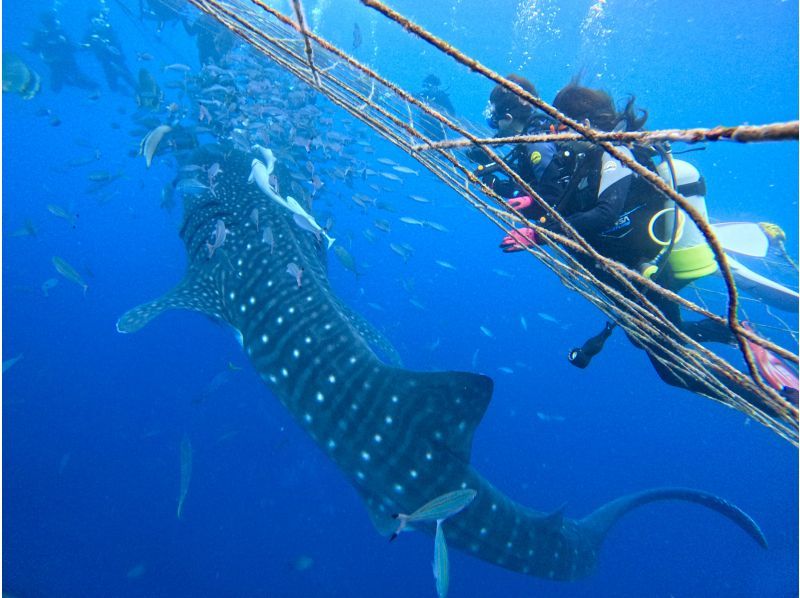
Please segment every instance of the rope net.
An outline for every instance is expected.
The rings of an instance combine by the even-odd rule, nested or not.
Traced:
[[[767,307],[774,330],[789,334],[791,351],[742,325],[749,312],[764,309],[761,305],[745,305],[739,296],[729,262],[718,238],[705,218],[664,180],[620,151],[621,144],[668,139],[679,142],[797,140],[798,122],[769,125],[623,133],[600,132],[567,117],[549,105],[376,0],[361,0],[365,4],[478,75],[507,88],[545,114],[565,124],[571,132],[490,140],[477,126],[457,120],[432,107],[308,29],[301,0],[291,0],[293,15],[286,15],[260,0],[190,0],[191,4],[218,21],[252,47],[417,160],[484,217],[508,235],[519,224],[533,229],[547,243],[524,248],[558,277],[564,286],[589,300],[680,383],[697,393],[735,408],[798,445],[798,407],[765,381],[756,365],[754,351],[765,349],[797,366],[797,332]],[[711,289],[704,279],[689,287],[692,299],[683,297],[596,251],[495,152],[496,146],[530,141],[580,139],[593,143],[618,159],[684,211],[703,234],[719,266],[723,283]],[[477,177],[463,150],[478,146],[561,227],[557,234],[528,219]],[[663,315],[654,302],[655,297],[730,330],[740,353],[727,359],[695,341]],[[791,259],[784,253],[773,257],[775,267],[785,268]],[[744,372],[730,362],[742,359]]]

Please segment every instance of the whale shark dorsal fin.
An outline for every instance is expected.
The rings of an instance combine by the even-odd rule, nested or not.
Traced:
[[[118,332],[123,333],[136,332],[165,311],[172,309],[183,309],[201,312],[212,317],[218,318],[222,316],[222,302],[217,292],[209,282],[201,276],[201,272],[189,272],[180,283],[159,298],[140,305],[126,312],[118,321],[116,327]]]
[[[545,526],[554,532],[558,532],[563,528],[564,516],[567,504],[565,503],[552,512],[544,516],[543,521]]]

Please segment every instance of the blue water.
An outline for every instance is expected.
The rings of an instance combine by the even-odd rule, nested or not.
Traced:
[[[145,170],[143,158],[131,158],[134,100],[103,88],[98,99],[69,86],[57,94],[49,89],[48,69],[23,48],[47,3],[6,3],[3,12],[4,50],[18,53],[43,75],[43,91],[30,102],[10,93],[3,96],[3,359],[24,355],[3,377],[3,591],[15,596],[434,596],[431,537],[407,533],[391,545],[375,532],[356,492],[262,384],[229,331],[194,313],[169,312],[135,335],[120,336],[113,325],[124,311],[169,289],[182,275],[186,260],[177,233],[181,215],[159,209],[161,187],[175,175],[164,160]],[[550,272],[530,258],[498,252],[499,233],[432,176],[407,177],[403,194],[383,197],[398,213],[372,212],[366,217],[347,199],[328,198],[337,234],[365,272],[358,280],[331,256],[330,277],[338,295],[388,335],[410,369],[481,371],[495,379],[494,398],[474,440],[473,464],[497,487],[527,506],[547,512],[565,504],[567,516],[581,517],[611,498],[652,486],[686,486],[717,493],[746,510],[761,526],[771,546],[764,551],[730,522],[707,510],[680,503],[656,503],[626,516],[607,536],[596,574],[581,582],[559,583],[518,575],[451,550],[451,596],[797,596],[798,563],[798,464],[796,448],[740,413],[662,384],[643,355],[617,333],[587,371],[570,368],[564,353],[603,325],[602,315],[560,285]],[[541,14],[526,26],[513,2],[395,0],[391,5],[503,74],[518,71],[526,47],[531,57],[523,70],[547,100],[583,66],[589,83],[620,97],[631,91],[650,112],[649,129],[789,121],[798,117],[798,7],[792,2],[617,1],[598,3],[602,17],[582,33],[592,2],[527,2]],[[690,156],[708,180],[711,215],[721,220],[772,220],[785,227],[791,248],[797,247],[797,143],[718,144]],[[478,122],[491,86],[359,5],[336,1],[305,4],[320,33],[349,49],[356,21],[365,40],[355,54],[401,85],[415,90],[428,72],[436,72],[448,88],[460,115]],[[146,66],[162,84],[171,78],[160,67],[178,61],[198,68],[196,48],[180,27],[168,25],[158,38],[154,23],[130,19],[115,1],[108,5],[132,71]],[[182,435],[193,443],[193,474],[181,521],[176,518]],[[44,297],[41,283],[56,276],[51,257],[67,259],[90,285],[87,293],[64,278]],[[64,1],[60,17],[72,39],[82,38],[88,4]],[[102,195],[87,193],[89,172],[123,173]],[[401,214],[441,222],[453,231],[445,235],[400,224]],[[360,234],[376,217],[392,220],[392,233],[371,244]],[[418,169],[416,162],[371,135],[377,154]],[[410,243],[416,250],[407,264],[387,247],[389,241]],[[50,203],[78,213],[75,227],[47,212]],[[77,61],[95,80],[105,82],[91,55],[80,54]],[[69,168],[67,161],[92,155],[96,147],[102,156],[90,165]],[[38,229],[37,237],[11,236],[28,218]],[[430,206],[409,202],[408,192],[434,199]],[[149,52],[155,59],[137,63],[136,52]],[[442,269],[434,260],[449,261],[457,270]],[[171,89],[167,101],[181,101]]]

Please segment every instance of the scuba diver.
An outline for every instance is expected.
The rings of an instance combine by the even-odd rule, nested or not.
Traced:
[[[234,46],[234,35],[229,29],[223,26],[210,15],[203,13],[191,25],[185,18],[183,21],[184,27],[188,35],[197,37],[196,41],[201,65],[211,64],[219,66],[223,58]]]
[[[105,6],[90,15],[90,23],[82,45],[93,53],[103,69],[109,89],[113,91],[119,91],[119,78],[125,83],[131,93],[136,92],[136,80],[126,64],[121,46],[115,33],[112,29],[108,17],[109,9]]]
[[[432,74],[430,74],[424,78],[421,91],[417,94],[418,98],[430,106],[430,107],[446,116],[451,117],[455,117],[455,110],[448,94],[447,91],[441,88],[441,82],[439,78]],[[445,129],[443,124],[428,114],[420,111],[417,117],[420,123],[421,130],[434,141],[444,139],[445,135]]]
[[[55,10],[50,10],[41,14],[39,18],[42,28],[35,33],[32,40],[23,44],[29,50],[38,54],[43,62],[49,67],[51,88],[54,92],[59,92],[65,84],[93,91],[98,89],[98,84],[80,70],[75,59],[76,44],[68,39]]]
[[[433,74],[429,74],[423,81],[422,89],[418,95],[419,98],[433,107],[449,115],[454,116],[455,111],[447,91],[441,88],[441,82],[439,78]]]
[[[718,271],[718,265],[700,230],[657,191],[616,158],[587,141],[519,143],[503,159],[599,253],[639,272],[665,288],[677,293],[687,284]],[[573,81],[557,93],[553,106],[568,117],[602,131],[640,131],[647,119],[647,111],[636,110],[634,97],[630,98],[622,111],[618,112],[611,97],[605,92],[584,87]],[[692,164],[672,158],[667,147],[634,144],[617,147],[621,152],[664,178],[707,219],[704,179]],[[563,130],[561,124],[533,113],[531,104],[498,85],[492,92],[486,114],[488,123],[500,137]],[[682,321],[680,306],[658,293],[651,293],[646,296],[663,314],[666,319],[695,341],[734,344],[736,339],[727,327],[707,318],[694,321]],[[494,165],[484,159],[475,172],[520,212],[543,228],[563,234],[560,224],[512,183],[499,179]],[[659,358],[629,335],[632,344],[645,350],[657,373],[668,384],[696,392],[706,390],[702,384],[678,375]],[[608,323],[600,333],[569,354],[570,362],[579,367],[586,367],[612,332],[614,325]],[[515,230],[499,244],[504,252],[515,252],[543,241],[535,230],[527,227]],[[593,260],[582,254],[572,253],[576,260],[589,268],[602,282],[623,293],[622,285],[606,271],[594,268]],[[511,80],[536,96],[535,87],[523,77],[509,76]],[[473,148],[467,155],[479,163],[486,154],[479,148]],[[655,160],[659,155],[662,161],[656,166]]]

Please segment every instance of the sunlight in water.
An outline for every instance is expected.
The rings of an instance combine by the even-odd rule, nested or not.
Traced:
[[[544,40],[560,37],[561,32],[556,23],[559,12],[558,3],[554,0],[521,0],[518,4],[513,26],[512,48],[509,57],[509,63],[516,71],[523,71],[537,52],[539,43]],[[516,62],[521,56],[521,62]]]

